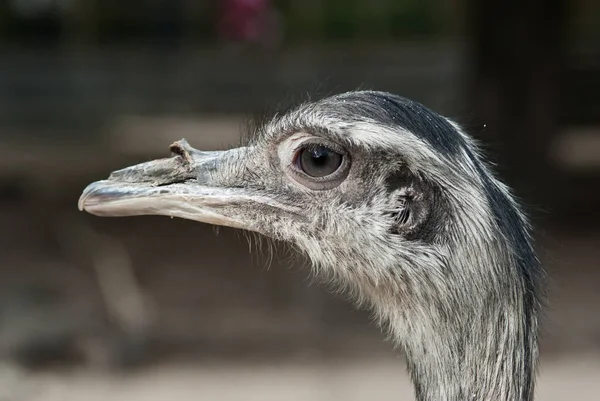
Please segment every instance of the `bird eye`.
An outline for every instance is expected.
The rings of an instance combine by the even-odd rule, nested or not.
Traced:
[[[296,156],[296,164],[299,169],[310,177],[319,178],[331,175],[339,169],[342,163],[344,156],[341,154],[321,145],[310,145],[299,150]]]
[[[324,138],[309,136],[305,133],[299,133],[288,138],[280,145],[278,151],[279,159],[282,164],[283,170],[289,178],[302,186],[314,191],[330,190],[340,185],[349,175],[352,159],[351,155],[342,145]]]

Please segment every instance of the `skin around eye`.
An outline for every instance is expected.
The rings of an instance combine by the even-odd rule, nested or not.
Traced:
[[[351,164],[351,156],[344,147],[332,141],[302,132],[300,132],[287,138],[280,143],[277,151],[282,168],[285,173],[294,183],[313,191],[331,190],[339,186],[348,176]]]

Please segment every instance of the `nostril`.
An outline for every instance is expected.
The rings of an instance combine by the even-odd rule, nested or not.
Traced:
[[[170,149],[172,156],[180,156],[184,157],[186,152],[185,151],[180,145],[180,144],[176,142],[177,143],[172,144],[169,149]]]
[[[181,140],[176,142],[171,145],[169,149],[170,149],[172,157],[173,156],[179,156],[186,162],[190,163],[192,162],[192,158],[189,151],[188,150],[189,145],[186,143],[188,142],[183,139]]]

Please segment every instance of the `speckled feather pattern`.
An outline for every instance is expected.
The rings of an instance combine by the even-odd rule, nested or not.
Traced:
[[[260,193],[276,194],[285,203],[301,205],[303,218],[254,211],[255,231],[289,242],[309,256],[315,275],[363,306],[371,307],[378,322],[406,354],[417,397],[420,401],[497,400],[533,400],[536,363],[538,356],[538,323],[542,270],[533,250],[527,220],[506,186],[495,178],[474,141],[455,123],[410,100],[382,92],[363,91],[348,93],[305,104],[275,117],[256,130],[237,166],[241,170],[225,172],[224,177],[237,177]],[[279,142],[299,131],[334,141],[348,149],[353,158],[352,172],[337,190],[316,192],[294,185],[281,170],[274,154]],[[398,197],[407,187],[389,185],[389,178],[400,171],[436,191],[438,200],[430,206],[437,217],[426,235],[408,238],[391,231],[390,210],[402,208]]]
[[[115,172],[109,179],[90,184],[80,198],[79,208],[101,215],[161,214],[240,228],[288,243],[308,256],[312,276],[362,307],[370,308],[377,322],[405,355],[418,401],[532,401],[538,353],[538,321],[542,308],[543,270],[534,252],[528,221],[508,188],[495,177],[476,142],[455,123],[416,102],[384,92],[354,91],[304,103],[257,125],[240,148],[217,152],[200,152],[183,140],[172,145],[175,156],[134,166]],[[302,174],[295,161],[299,148],[308,143],[333,148],[344,163],[322,180]]]

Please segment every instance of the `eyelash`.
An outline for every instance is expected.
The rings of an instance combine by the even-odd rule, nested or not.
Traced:
[[[306,143],[308,144],[303,144],[299,146],[299,147],[295,149],[293,158],[292,163],[296,166],[298,166],[299,158],[302,152],[303,151],[307,151],[311,152],[319,148],[324,148],[332,152],[338,153],[344,156],[346,156],[345,154],[337,150],[333,149],[333,147],[329,146],[319,143]]]
[[[315,141],[308,141],[301,144],[293,151],[296,156],[301,150],[313,150],[317,148],[321,147],[333,152],[338,153],[342,155],[347,156],[347,154],[341,147],[326,143]]]

